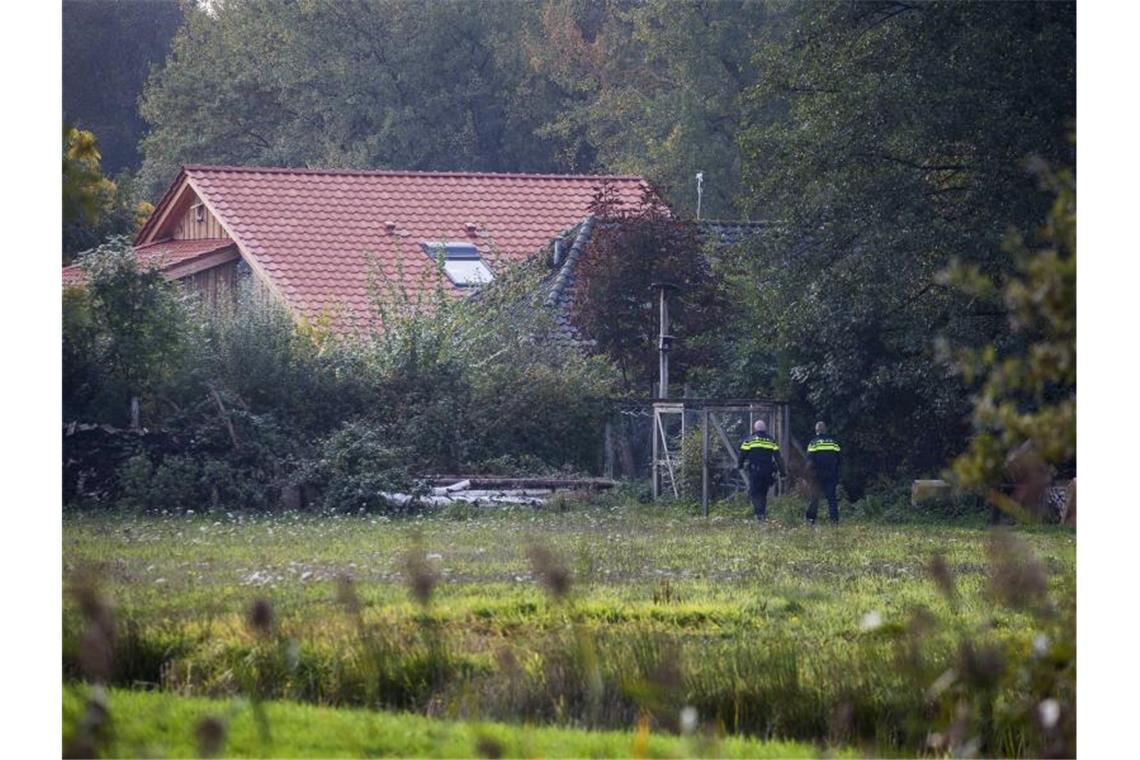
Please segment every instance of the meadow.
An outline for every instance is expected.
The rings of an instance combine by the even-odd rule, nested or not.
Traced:
[[[466,509],[419,517],[290,514],[68,514],[63,521],[65,740],[103,741],[118,754],[184,755],[202,751],[202,718],[218,715],[222,754],[742,755],[831,753],[1039,755],[1062,750],[1075,734],[1075,532],[1039,526],[995,533],[981,524],[848,522],[836,527],[799,525],[797,500],[776,500],[774,522],[758,527],[742,502],[721,503],[707,520],[685,506],[657,507],[618,497],[590,503],[566,502],[547,508]],[[409,742],[371,745],[358,738],[372,715],[387,737],[399,721]],[[101,667],[110,689],[102,709],[81,681]],[[93,629],[108,631],[105,662],[91,655]]]

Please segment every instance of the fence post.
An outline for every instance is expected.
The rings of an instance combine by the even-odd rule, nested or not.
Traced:
[[[614,463],[613,440],[613,429],[612,422],[608,420],[605,422],[604,435],[603,467],[607,478],[614,479]]]
[[[704,517],[709,517],[709,411],[706,406],[702,411],[702,423],[701,427],[702,435],[702,453],[701,457],[702,465],[702,504]]]

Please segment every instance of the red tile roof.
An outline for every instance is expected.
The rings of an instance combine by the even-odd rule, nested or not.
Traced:
[[[475,243],[492,268],[528,257],[548,245],[553,237],[585,219],[594,192],[607,180],[626,204],[640,204],[646,183],[639,177],[378,171],[336,171],[292,169],[186,166],[183,170],[192,187],[298,315],[311,318],[327,312],[340,329],[364,326],[373,312],[369,289],[370,274],[379,274],[378,282],[402,283],[411,295],[433,291],[441,279],[447,290],[460,295],[421,248],[421,241],[466,241]],[[476,232],[470,235],[466,225],[475,224]]]
[[[196,240],[163,241],[136,247],[135,251],[141,267],[156,267],[162,270],[167,270],[177,265],[186,263],[233,245],[233,241],[228,239],[202,239]],[[71,265],[62,269],[63,287],[70,287],[84,284],[86,280],[86,273],[81,265]]]

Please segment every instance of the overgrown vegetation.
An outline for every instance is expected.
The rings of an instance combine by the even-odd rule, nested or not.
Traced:
[[[109,683],[128,687],[148,682],[179,693],[405,709],[435,716],[622,729],[644,723],[653,734],[691,731],[802,740],[859,748],[871,754],[942,752],[1024,756],[1071,752],[1074,731],[1075,541],[1071,532],[1055,528],[1013,535],[941,525],[893,527],[856,520],[831,531],[799,527],[801,502],[777,499],[771,529],[758,534],[744,503],[718,505],[711,520],[624,503],[553,513],[499,509],[464,519],[388,520],[380,517],[248,516],[71,517],[64,523],[67,579],[102,578],[103,606],[114,599]],[[85,673],[84,644],[107,614],[81,590],[65,600],[65,668],[69,678]]]
[[[921,3],[862,2],[796,6],[793,13],[773,19],[773,43],[758,48],[754,61],[766,74],[746,95],[747,124],[738,134],[744,155],[744,203],[749,211],[772,222],[769,231],[740,250],[741,301],[738,354],[757,358],[746,371],[774,352],[791,380],[784,387],[800,407],[801,441],[814,419],[824,418],[845,445],[845,483],[855,496],[877,477],[936,476],[969,437],[970,390],[937,355],[933,338],[941,336],[961,347],[993,343],[1001,354],[1020,340],[1008,330],[1006,313],[947,286],[937,277],[953,257],[998,281],[1013,273],[1013,260],[1001,250],[1006,230],[1038,227],[1052,202],[1024,166],[1032,154],[1055,166],[1075,166],[1074,144],[1068,139],[1075,108],[1075,10],[1071,3]],[[737,381],[767,381],[780,375],[755,373]]]
[[[975,431],[968,450],[954,461],[953,472],[962,482],[974,488],[993,489],[1009,478],[1012,467],[1035,467],[1034,479],[1049,483],[1057,471],[1073,476],[1076,466],[1076,208],[1075,178],[1070,170],[1055,171],[1037,161],[1034,169],[1044,187],[1056,196],[1043,228],[1028,242],[1020,232],[1009,233],[1003,247],[1015,260],[1016,274],[1000,284],[974,266],[956,262],[942,278],[984,303],[994,303],[1008,314],[1010,332],[1024,344],[1019,351],[1002,352],[992,343],[980,349],[959,349],[954,357],[967,382],[980,384],[973,417]],[[1006,507],[1010,501],[994,493],[992,499]],[[1011,463],[1010,457],[1021,449],[1021,462]]]
[[[133,427],[136,408],[140,430],[125,430],[109,442],[103,429],[73,431],[66,438],[65,498],[72,503],[126,503],[153,508],[261,508],[303,504],[343,511],[385,509],[384,491],[410,490],[419,476],[496,468],[520,461],[537,470],[593,471],[600,466],[598,435],[606,409],[594,400],[605,395],[611,376],[602,361],[584,358],[572,347],[544,340],[541,309],[530,308],[528,298],[537,292],[533,272],[524,267],[469,305],[442,295],[431,304],[411,304],[399,294],[378,293],[378,309],[386,316],[382,332],[361,338],[330,335],[318,326],[296,326],[285,310],[245,292],[231,308],[207,309],[181,294],[155,270],[139,271],[125,241],[114,241],[85,258],[88,286],[66,293],[64,324],[64,420]],[[90,452],[101,445],[104,457]]]

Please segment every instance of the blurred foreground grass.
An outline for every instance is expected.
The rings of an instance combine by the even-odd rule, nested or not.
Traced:
[[[794,521],[801,505],[790,500],[773,505],[785,521],[758,527],[741,504],[721,506],[708,521],[679,509],[627,504],[546,513],[527,509],[465,510],[435,517],[392,520],[374,516],[261,515],[69,516],[64,521],[64,581],[93,577],[113,605],[116,622],[114,684],[228,698],[251,694],[316,704],[410,710],[451,719],[484,719],[628,729],[648,714],[654,731],[678,729],[678,712],[689,706],[714,730],[858,746],[871,753],[919,749],[973,699],[961,659],[993,651],[1000,667],[985,700],[1007,706],[972,729],[988,735],[993,755],[1038,752],[1032,706],[1055,685],[1017,675],[1022,664],[1056,656],[1063,685],[1068,683],[1069,609],[1075,605],[1075,533],[1048,527],[1018,531],[1018,539],[1036,555],[1051,612],[997,603],[987,562],[988,530],[942,524],[893,526],[864,522],[809,528]],[[65,597],[65,679],[79,675],[83,617],[73,596]],[[542,547],[570,580],[567,598],[554,597],[534,561],[533,547]],[[272,635],[252,630],[245,617],[255,598],[272,605]],[[432,575],[431,601],[421,606],[408,591],[415,571]],[[955,587],[953,597],[940,591],[929,570],[939,554]],[[414,554],[422,570],[408,569]]]
[[[270,727],[270,740],[264,744],[246,700],[220,700],[114,689],[108,694],[107,703],[113,719],[107,757],[200,757],[203,753],[199,727],[204,719],[217,718],[222,729],[219,751],[225,757],[409,757],[424,756],[458,758],[488,756],[521,757],[659,757],[808,758],[821,756],[811,744],[757,740],[701,734],[685,737],[649,733],[639,737],[636,731],[590,731],[496,723],[435,720],[413,714],[379,712],[360,709],[336,709],[281,702],[266,703],[265,710]],[[84,709],[85,686],[65,687],[63,709],[65,726],[75,724]]]

